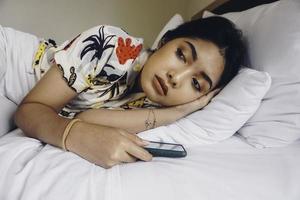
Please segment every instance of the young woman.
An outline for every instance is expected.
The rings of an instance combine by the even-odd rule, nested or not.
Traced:
[[[157,49],[150,51],[144,50],[142,40],[131,36],[123,30],[116,27],[103,25],[92,28],[78,35],[73,39],[57,47],[53,41],[41,41],[34,55],[29,56],[33,61],[33,68],[27,66],[26,70],[34,74],[35,80],[31,78],[29,86],[21,92],[25,97],[19,105],[15,117],[16,124],[23,130],[26,135],[75,153],[87,160],[103,167],[108,168],[122,162],[134,162],[138,159],[146,161],[151,160],[151,155],[141,147],[148,143],[140,139],[135,134],[145,130],[170,123],[204,107],[222,86],[229,82],[238,71],[244,52],[241,32],[235,28],[232,23],[222,17],[211,17],[186,23],[173,30],[167,32],[162,39]],[[2,34],[13,32],[20,37],[25,34],[4,28]],[[2,96],[10,96],[7,82]],[[10,66],[6,66],[8,75]],[[24,87],[24,80],[19,84]],[[8,55],[9,48],[5,48]]]

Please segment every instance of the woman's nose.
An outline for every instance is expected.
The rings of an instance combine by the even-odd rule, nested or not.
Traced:
[[[176,77],[174,75],[174,71],[170,71],[167,73],[168,81],[172,87],[176,87],[178,85],[177,82],[174,77]]]
[[[171,85],[173,88],[177,88],[181,86],[182,81],[185,80],[190,74],[191,72],[192,71],[187,68],[186,69],[178,71],[172,70],[168,71],[167,74],[168,80]]]

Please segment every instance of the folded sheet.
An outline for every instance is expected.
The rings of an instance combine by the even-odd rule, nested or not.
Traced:
[[[251,200],[280,200],[284,199],[293,200],[300,200],[299,186],[300,182],[300,173],[298,169],[300,164],[300,142],[282,148],[256,149],[243,142],[240,138],[235,136],[218,144],[187,147],[188,156],[181,159],[155,158],[150,162],[140,162],[119,165],[109,169],[104,169],[86,161],[73,153],[63,151],[50,145],[46,145],[37,140],[24,136],[19,128],[0,138],[0,199],[18,200],[61,199],[122,200],[139,200],[168,199],[177,200],[187,199],[192,200],[196,199],[209,200],[232,200],[236,199]]]

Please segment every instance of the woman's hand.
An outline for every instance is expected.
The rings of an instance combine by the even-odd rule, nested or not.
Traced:
[[[219,88],[212,91],[207,94],[202,96],[199,98],[195,100],[181,105],[175,106],[175,109],[181,113],[183,113],[183,115],[187,115],[200,109],[201,109],[207,105],[214,96],[218,94],[218,93],[221,89],[220,90]]]
[[[134,162],[138,159],[145,161],[149,161],[152,159],[152,155],[144,149],[142,147],[148,144],[134,134],[131,134],[123,130],[116,128],[109,127],[83,122],[77,122],[73,126],[69,135],[67,138],[66,145],[67,149],[77,154],[83,158],[89,161],[105,168],[109,168],[115,165],[119,164],[123,162],[127,163]]]

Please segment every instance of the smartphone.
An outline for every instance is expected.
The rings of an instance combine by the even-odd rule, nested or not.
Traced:
[[[149,140],[150,144],[143,147],[154,157],[168,157],[175,158],[184,157],[188,154],[187,153],[185,149],[182,144],[167,143],[151,141],[150,142]]]

